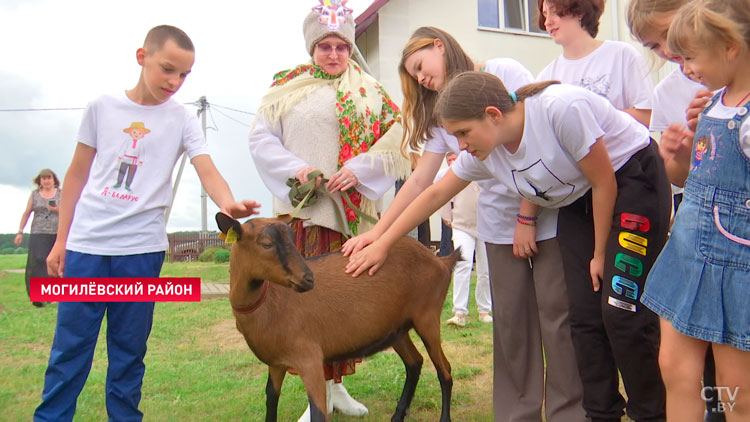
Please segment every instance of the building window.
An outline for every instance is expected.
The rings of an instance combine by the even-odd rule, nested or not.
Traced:
[[[545,31],[539,28],[537,16],[538,14],[538,2],[544,0],[478,0],[478,21],[480,27],[503,29],[526,32],[539,33],[545,33]]]

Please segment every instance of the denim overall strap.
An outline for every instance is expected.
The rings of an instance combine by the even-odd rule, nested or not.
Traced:
[[[750,101],[740,108],[736,114],[730,119],[725,119],[708,116],[708,112],[721,100],[723,92],[718,92],[709,102],[701,115],[699,124],[694,139],[688,183],[695,182],[701,185],[714,185],[719,189],[735,190],[739,187],[741,191],[747,189],[747,182],[739,179],[746,179],[750,166],[750,162],[741,149],[740,129],[743,122],[750,114]]]
[[[704,216],[702,228],[710,232],[717,231],[725,238],[736,244],[750,246],[750,233],[745,229],[750,223],[750,161],[743,151],[741,145],[741,126],[750,114],[750,101],[744,104],[733,117],[726,119],[710,117],[706,114],[721,98],[722,93],[717,93],[703,112],[695,136],[689,177],[686,186],[686,195],[693,196],[698,200]],[[706,255],[713,255],[706,246]],[[722,259],[722,263],[728,263]]]

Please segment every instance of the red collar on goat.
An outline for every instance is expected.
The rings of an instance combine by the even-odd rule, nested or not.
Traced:
[[[253,312],[259,308],[263,303],[267,297],[268,289],[270,283],[268,280],[264,280],[262,287],[262,291],[257,301],[253,304],[249,306],[245,307],[238,307],[232,306],[233,311],[242,314],[248,314]]]

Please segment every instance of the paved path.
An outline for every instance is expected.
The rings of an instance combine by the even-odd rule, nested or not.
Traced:
[[[229,289],[229,283],[211,283],[201,282],[201,299],[213,299],[217,298],[228,297]]]

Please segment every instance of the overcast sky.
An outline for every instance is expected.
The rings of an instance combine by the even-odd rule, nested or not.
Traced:
[[[274,73],[308,61],[301,29],[304,16],[319,2],[310,0],[258,1],[215,0],[210,2],[187,0],[130,0],[126,2],[101,0],[1,0],[0,5],[0,37],[4,51],[0,66],[0,109],[55,108],[83,108],[92,99],[104,93],[114,93],[135,87],[140,70],[134,55],[149,28],[161,24],[174,25],[186,31],[196,46],[196,60],[190,75],[174,98],[183,103],[192,102],[205,95],[212,107],[207,119],[209,149],[219,170],[227,180],[237,199],[253,199],[263,203],[262,216],[271,214],[271,196],[259,179],[247,147],[247,136],[253,116],[221,107],[254,112]],[[0,209],[0,233],[15,233],[33,185],[30,180],[43,168],[52,168],[62,180],[72,157],[82,110],[64,111],[0,112],[0,195],[5,203]],[[187,163],[167,229],[172,231],[200,229],[200,186],[194,169]],[[359,16],[373,0],[350,0],[347,5]],[[209,199],[208,229],[215,230],[213,216],[218,210]]]

